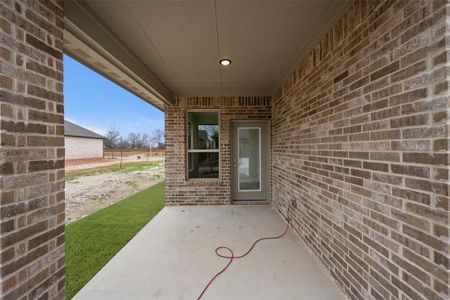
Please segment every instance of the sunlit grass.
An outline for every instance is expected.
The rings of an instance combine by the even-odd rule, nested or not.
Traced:
[[[65,238],[66,256],[66,297],[70,299],[124,246],[164,207],[164,183],[160,183],[147,189],[66,226]]]

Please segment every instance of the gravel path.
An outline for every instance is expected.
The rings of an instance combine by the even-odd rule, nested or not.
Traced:
[[[164,180],[164,165],[160,165],[144,171],[120,172],[112,172],[89,176],[82,176],[70,181],[66,181],[66,222],[69,223],[121,200],[135,193],[145,189]]]

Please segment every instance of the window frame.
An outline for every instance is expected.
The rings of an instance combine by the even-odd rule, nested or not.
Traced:
[[[185,175],[186,181],[219,181],[221,174],[221,114],[220,109],[187,109],[185,115],[185,142],[186,140],[185,147]],[[218,122],[217,123],[219,130],[218,149],[189,149],[189,119],[188,117],[189,113],[204,113],[207,112],[217,112]],[[216,178],[210,177],[212,178],[189,178],[189,153],[218,153],[218,159],[219,163],[218,170],[218,177]],[[194,127],[199,127],[191,124],[192,131],[195,130]],[[193,138],[193,134],[191,134],[191,138]],[[191,141],[191,145],[193,145],[193,141]],[[207,125],[213,125],[212,123]]]

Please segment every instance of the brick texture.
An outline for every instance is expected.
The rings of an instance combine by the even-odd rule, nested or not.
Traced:
[[[230,140],[231,120],[271,119],[271,97],[183,97],[175,99],[175,105],[165,107],[165,139],[166,151],[165,155],[166,167],[166,205],[222,205],[231,203],[231,163]],[[186,115],[188,109],[220,109],[220,176],[219,180],[186,180]]]
[[[350,299],[447,299],[449,295],[449,257],[448,78],[449,6],[446,1],[419,0],[405,1],[378,0],[370,1],[357,0],[353,5],[272,97],[178,97],[174,106],[166,107],[166,200],[168,205],[229,204],[231,200],[230,127],[232,119],[272,119],[272,204],[282,212],[293,199],[299,207],[293,211],[293,228]],[[62,73],[63,17],[62,1],[0,0],[0,13],[0,296],[4,299],[64,299],[64,162]],[[220,109],[220,180],[186,181],[185,116],[188,108]]]
[[[298,208],[294,210],[294,229],[350,299],[449,299],[449,253],[448,106],[448,76],[449,6],[446,1],[381,1],[356,1],[290,77],[277,91],[272,103],[272,200],[275,207],[284,213],[291,200],[297,200]]]
[[[62,80],[63,68],[62,54],[63,34],[63,1],[1,0],[0,5],[0,173],[0,271],[0,299],[64,299],[64,191],[63,84]]]

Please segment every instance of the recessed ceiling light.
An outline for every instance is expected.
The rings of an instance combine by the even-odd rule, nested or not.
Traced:
[[[231,64],[231,60],[229,59],[222,59],[218,62],[223,66],[226,66]]]

